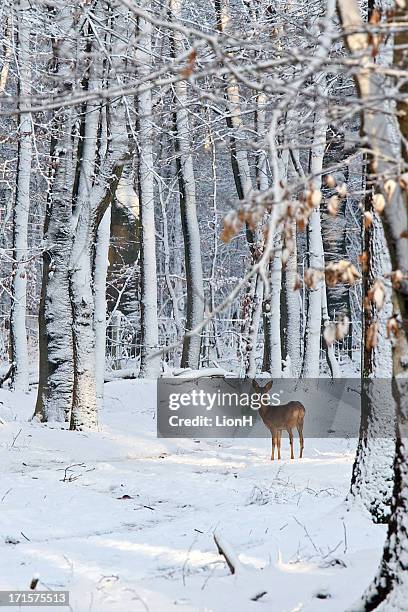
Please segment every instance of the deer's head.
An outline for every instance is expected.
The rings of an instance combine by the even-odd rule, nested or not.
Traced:
[[[261,394],[268,393],[272,387],[273,385],[273,381],[271,380],[266,383],[265,386],[261,387],[254,378],[252,381],[252,386],[255,390],[256,392]]]

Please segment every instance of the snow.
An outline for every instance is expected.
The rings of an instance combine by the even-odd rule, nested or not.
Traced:
[[[296,611],[343,611],[356,600],[373,578],[381,556],[386,527],[373,524],[362,508],[349,506],[344,501],[348,490],[356,440],[305,440],[305,459],[290,461],[287,438],[282,443],[284,461],[271,463],[269,439],[174,440],[156,439],[155,402],[155,382],[118,380],[105,384],[105,407],[101,414],[99,432],[69,432],[56,423],[46,426],[28,420],[33,411],[35,395],[0,390],[0,589],[27,589],[35,573],[40,575],[39,589],[69,589],[73,612],[203,611],[252,610]],[[238,571],[232,576],[223,557],[219,555],[213,538],[214,530],[240,560]],[[266,591],[256,602],[251,599]]]

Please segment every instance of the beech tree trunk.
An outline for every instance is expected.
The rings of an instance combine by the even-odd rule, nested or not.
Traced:
[[[302,377],[318,378],[320,373],[320,337],[322,328],[329,324],[327,309],[326,282],[322,279],[316,282],[316,287],[309,288],[305,346],[302,371]],[[326,144],[326,135],[328,124],[325,109],[317,109],[315,116],[315,132],[311,151],[310,170],[313,177],[312,182],[313,189],[320,192],[321,188],[324,155]],[[322,272],[325,268],[325,262],[321,227],[320,210],[320,204],[313,209],[307,228],[309,259],[309,268]],[[340,373],[334,354],[333,345],[327,345],[327,359],[332,377],[338,377]],[[324,100],[325,95],[324,88],[320,82],[318,76],[316,84],[318,96],[318,100]]]
[[[185,257],[185,268],[187,288],[186,323],[186,331],[191,331],[202,321],[204,314],[204,291],[200,236],[196,206],[196,189],[193,159],[190,143],[190,130],[188,114],[188,97],[186,81],[179,81],[174,85],[176,109],[174,113],[176,161],[179,189],[179,195]],[[199,368],[202,338],[199,334],[184,338],[181,367]],[[173,31],[173,49],[175,57],[183,52],[183,45],[180,33]],[[174,19],[179,20],[181,16],[181,0],[170,0],[170,6]]]
[[[35,412],[34,416],[43,421],[69,421],[72,404],[73,378],[72,312],[69,294],[69,260],[72,244],[72,189],[74,177],[72,130],[73,124],[73,109],[59,109],[55,114],[50,156],[52,170],[50,190],[48,194],[44,231],[43,271],[39,317],[39,382]],[[54,46],[55,72],[59,78],[61,91],[72,91],[73,75],[72,57],[76,54],[72,42],[75,38],[75,25],[68,9],[64,7],[53,12],[53,16],[58,20],[64,33]]]
[[[376,609],[386,611],[407,609],[408,577],[408,372],[408,281],[404,278],[401,283],[393,287],[393,299],[394,313],[401,318],[401,328],[393,343],[393,369],[392,390],[397,410],[396,429],[396,450],[394,462],[394,483],[387,537],[379,570],[373,582],[353,609],[368,611]],[[378,177],[378,188],[382,191],[387,201],[382,218],[393,270],[402,270],[405,274],[408,269],[408,236],[407,192],[402,191],[397,180],[390,195],[384,188],[384,176],[395,174],[395,168],[393,164],[394,152],[389,133],[389,122],[384,80],[380,75],[364,67],[372,59],[370,36],[364,32],[364,25],[357,0],[337,0],[339,19],[345,31],[345,40],[350,52],[358,54],[360,68],[355,77],[359,95],[363,105],[362,116],[362,132],[370,144],[370,172]],[[401,67],[407,66],[405,57],[407,40],[408,10],[404,8],[397,11],[397,17],[405,26],[395,38],[401,49],[394,54],[394,61]],[[398,109],[405,112],[397,116],[401,137],[407,141],[408,135],[408,123],[406,119],[408,108],[406,97],[408,88],[405,81],[400,90],[405,96]],[[402,147],[403,161],[408,162],[407,150]],[[371,98],[376,99],[376,104],[369,103]]]
[[[269,298],[265,300],[263,308],[264,312],[265,338],[264,351],[263,370],[269,372],[272,377],[278,378],[282,376],[281,326],[281,297],[282,275],[282,251],[280,237],[280,232],[278,232],[275,241],[275,249],[270,266],[270,281],[271,285]]]
[[[17,15],[17,51],[18,73],[19,124],[18,128],[19,132],[17,162],[16,190],[13,214],[13,249],[12,306],[10,320],[11,350],[11,356],[14,367],[12,378],[12,385],[15,390],[27,392],[29,387],[29,366],[26,321],[27,287],[27,268],[28,246],[27,238],[30,202],[30,189],[32,142],[32,122],[30,113],[25,111],[31,91],[30,27],[27,13],[30,7],[28,0],[20,0]]]
[[[389,520],[393,483],[393,462],[395,450],[394,434],[395,430],[395,407],[391,387],[392,361],[390,340],[386,336],[386,322],[392,314],[391,291],[387,289],[384,308],[379,312],[372,305],[369,312],[365,311],[364,320],[362,378],[361,418],[359,440],[352,473],[349,499],[363,505],[370,513],[375,523],[385,523]],[[366,198],[366,207],[373,215],[373,225],[365,230],[365,252],[368,256],[368,270],[363,272],[365,279],[365,296],[375,279],[383,279],[392,272],[380,217],[372,209],[370,192]],[[376,347],[367,346],[369,327],[374,323],[378,323],[378,333]]]
[[[299,290],[294,290],[295,285],[298,273],[297,254],[296,220],[292,226],[292,239],[293,247],[285,266],[283,270],[283,281],[285,312],[285,359],[290,361],[288,371],[291,377],[297,378],[300,374],[301,366],[301,300]]]
[[[106,295],[106,290],[107,272],[109,264],[108,260],[110,239],[111,213],[111,206],[108,207],[98,228],[95,250],[93,276],[94,296],[95,307],[94,314],[95,354],[95,374],[97,405],[98,411],[103,407],[104,391],[105,363],[106,341],[106,314],[107,310]]]
[[[98,133],[102,118],[100,101],[89,101],[83,108],[83,126],[81,131],[83,135],[78,146],[78,154],[76,191],[73,195],[73,245],[70,259],[69,282],[69,292],[72,309],[72,326],[74,369],[74,379],[73,398],[70,429],[95,428],[98,423],[98,410],[96,392],[95,332],[94,321],[95,310],[92,265],[94,250],[94,203],[92,197],[95,182]],[[91,23],[88,24],[86,51],[94,57],[87,70],[86,77],[88,91],[98,90],[102,83],[102,65],[99,59],[99,42],[95,38]],[[105,145],[106,133],[102,132],[102,148],[99,153],[106,156],[108,150]],[[103,13],[97,8],[97,16],[103,19]]]
[[[153,155],[152,98],[151,90],[148,89],[137,96],[139,150],[137,162],[138,188],[141,220],[141,352],[140,377],[156,379],[160,371],[160,358],[155,355],[158,350],[157,278],[156,257],[155,201],[154,194]],[[138,59],[140,63],[140,73],[142,77],[150,74],[151,58],[151,37],[152,27],[150,23],[140,17],[139,22],[139,42]]]
[[[229,74],[226,82],[225,95],[228,105],[228,113],[225,121],[230,131],[229,139],[231,166],[238,198],[243,201],[247,199],[253,189],[253,185],[247,149],[237,146],[236,133],[244,127],[240,105],[240,96],[238,84],[234,76]],[[245,319],[243,329],[245,356],[245,371],[247,376],[253,376],[256,370],[257,342],[260,318],[262,313],[262,306],[261,287],[257,278],[253,277],[248,285],[247,293],[244,297],[243,315]],[[252,230],[247,224],[246,232],[251,258],[250,266],[256,264],[262,254],[263,242],[260,225]],[[215,0],[214,4],[215,8],[218,32],[225,32],[225,27],[229,20],[229,11],[228,0]],[[266,98],[264,94],[259,94],[257,102],[257,113],[258,131],[262,137],[265,126],[265,110]],[[268,181],[266,156],[262,151],[258,160],[258,176],[260,188],[267,188]],[[269,343],[266,337],[263,342]],[[256,295],[256,299],[252,300]]]

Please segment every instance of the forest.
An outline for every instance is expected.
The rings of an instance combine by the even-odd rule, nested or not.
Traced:
[[[0,14],[0,607],[68,606],[73,612],[202,610],[351,611],[408,610],[408,0],[2,0]],[[244,408],[234,414],[220,401],[232,391],[254,405],[255,421]]]

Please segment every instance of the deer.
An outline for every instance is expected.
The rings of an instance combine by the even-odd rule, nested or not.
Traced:
[[[295,401],[291,401],[288,403],[275,406],[271,406],[268,404],[262,404],[258,411],[264,424],[271,433],[272,445],[271,460],[273,461],[275,457],[275,447],[277,447],[278,460],[281,460],[281,439],[282,431],[286,430],[289,435],[291,454],[291,459],[294,460],[293,439],[293,434],[292,429],[296,427],[299,436],[300,448],[299,458],[302,459],[304,446],[303,429],[305,413],[305,408],[301,402]],[[254,379],[252,383],[254,389],[261,395],[267,394],[273,385],[273,381],[269,381],[264,387],[260,387]]]

